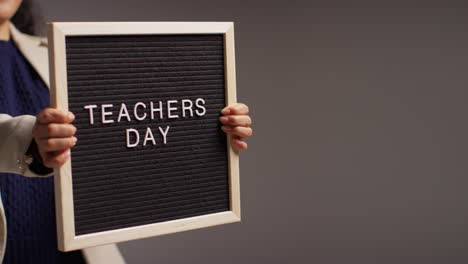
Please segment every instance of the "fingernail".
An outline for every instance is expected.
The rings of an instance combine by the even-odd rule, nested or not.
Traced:
[[[243,146],[243,141],[239,139],[234,139],[234,144],[238,146],[240,148],[242,149],[238,149],[240,150],[238,151],[243,151],[242,148]]]
[[[65,153],[64,155],[67,157],[69,157],[71,154],[70,150],[68,149]]]
[[[73,113],[69,112],[68,113],[68,117],[70,120],[74,120],[75,117]]]
[[[219,118],[220,122],[225,123],[227,123],[229,119],[228,117],[223,117],[225,116]]]
[[[76,137],[72,137],[73,146],[74,145],[75,145],[77,141],[77,138]]]
[[[227,108],[224,109],[220,112],[225,115],[230,114],[231,110]]]
[[[222,130],[227,132],[231,131],[231,128],[226,126],[221,126],[221,128]]]

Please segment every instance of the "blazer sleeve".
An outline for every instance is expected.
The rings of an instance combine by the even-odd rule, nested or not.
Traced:
[[[23,115],[15,117],[5,114],[0,114],[0,172],[18,174],[30,177],[40,177],[49,176],[52,174],[42,175],[37,174],[31,171],[25,161],[25,154],[32,140],[32,129],[36,121],[36,117],[31,115]]]

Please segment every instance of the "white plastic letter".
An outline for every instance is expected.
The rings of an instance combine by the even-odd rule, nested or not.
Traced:
[[[137,146],[139,142],[139,134],[137,130],[132,128],[128,128],[130,129],[126,129],[126,145],[128,148],[132,148]],[[130,134],[132,131],[135,135],[135,139],[136,139],[135,143],[130,143]]]
[[[96,106],[98,105],[86,105],[85,104],[84,109],[88,109],[89,111],[89,122],[90,124],[94,124],[94,114],[93,109],[98,107]]]
[[[205,104],[205,100],[201,98],[197,98],[195,102],[196,106],[201,109],[203,110],[199,112],[199,109],[196,109],[196,113],[198,116],[202,116],[206,114],[206,108],[202,105],[200,105],[200,102],[202,102],[202,104]]]
[[[145,119],[146,117],[146,113],[144,113],[144,115],[140,117],[141,116],[138,116],[137,110],[138,106],[141,106],[146,109],[146,105],[144,103],[140,102],[139,102],[135,104],[134,109],[134,115],[136,119],[140,121]]]
[[[187,99],[183,99],[182,102],[182,114],[184,118],[186,115],[185,113],[187,109],[190,112],[190,116],[193,117],[193,109],[192,111],[193,104],[191,100]],[[185,104],[188,103],[188,105]]]
[[[176,105],[178,101],[176,100],[168,100],[167,103],[168,118],[177,118],[180,116],[176,114],[172,114],[171,111],[173,110],[177,110],[177,107],[171,107],[171,104],[175,103]]]
[[[117,122],[120,122],[122,117],[126,117],[127,119],[127,121],[131,121],[131,119],[126,106],[125,103],[122,103],[121,106],[118,117]]]
[[[167,126],[165,131],[162,130],[161,127],[158,127],[162,136],[163,136],[163,143],[166,144],[167,142],[167,134],[169,130],[170,126]]]
[[[156,145],[156,142],[153,136],[153,134],[150,128],[151,127],[147,127],[147,129],[143,143],[143,146],[146,146],[147,141],[150,140],[151,140],[153,145]]]
[[[159,112],[159,115],[160,119],[163,119],[163,114],[162,103],[163,102],[159,101],[159,108],[154,108],[154,106],[153,102],[150,102],[151,115],[151,119],[154,119],[154,112]]]
[[[102,123],[113,123],[114,121],[115,120],[107,119],[106,121],[106,116],[112,115],[112,111],[108,112],[106,112],[106,108],[112,108],[113,106],[113,104],[105,104],[101,105],[101,111]]]

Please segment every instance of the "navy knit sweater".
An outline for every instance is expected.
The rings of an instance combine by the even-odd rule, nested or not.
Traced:
[[[63,253],[57,250],[54,201],[53,186],[53,177],[35,178],[30,178],[14,174],[0,173],[0,193],[4,204],[7,221],[7,236],[6,253],[3,263],[46,263],[50,264],[59,263],[84,263],[83,258],[80,251],[68,253]],[[42,109],[49,106],[49,91],[35,71],[21,54],[12,41],[0,41],[0,113],[5,113],[12,116],[25,115],[35,115]]]

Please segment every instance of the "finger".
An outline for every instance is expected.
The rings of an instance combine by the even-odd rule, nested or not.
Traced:
[[[220,122],[224,124],[224,125],[237,126],[242,126],[247,127],[251,125],[252,123],[250,116],[246,115],[229,115],[227,116],[223,116],[219,118]]]
[[[231,142],[232,147],[237,151],[239,152],[243,152],[247,150],[248,147],[246,142],[243,141],[239,138],[234,137]]]
[[[241,138],[246,138],[251,137],[253,132],[251,128],[249,127],[242,127],[238,126],[234,127],[228,126],[222,126],[221,129],[225,132],[229,134],[237,136]]]
[[[38,139],[43,138],[48,138],[53,137],[60,138],[69,137],[73,136],[76,132],[76,128],[74,125],[70,124],[48,123],[50,124],[41,124],[34,128],[33,132],[33,136]]]
[[[246,115],[249,113],[249,109],[248,106],[242,103],[236,103],[236,104],[223,108],[221,112],[224,115]]]
[[[37,119],[38,123],[42,124],[55,123],[69,123],[73,121],[75,117],[74,117],[73,113],[57,109],[51,108],[47,108],[43,110],[37,115]]]
[[[46,152],[57,151],[61,151],[65,149],[67,149],[75,145],[77,141],[77,137],[69,137],[65,138],[49,138],[36,140],[36,141],[38,145],[39,151]]]
[[[45,160],[43,157],[43,163],[45,167],[52,168],[57,168],[61,166],[67,161],[70,156],[70,149],[65,149],[65,150],[58,152],[51,152],[47,154]]]

